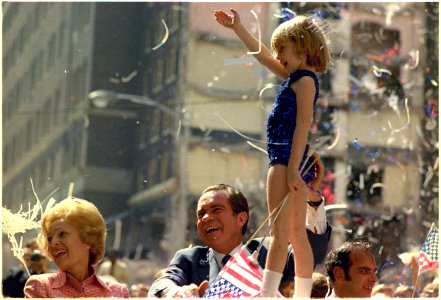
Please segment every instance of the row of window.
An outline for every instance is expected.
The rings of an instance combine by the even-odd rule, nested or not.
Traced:
[[[147,63],[146,63],[149,67],[145,69],[143,77],[143,86],[144,90],[143,93],[153,97],[157,96],[165,87],[176,81],[177,77],[177,73],[179,65],[179,49],[177,44],[172,46],[168,46],[166,53],[153,59],[147,59]]]
[[[4,141],[3,148],[3,171],[7,171],[18,161],[23,158],[25,154],[31,151],[39,144],[41,140],[49,134],[51,130],[56,130],[58,125],[71,119],[72,115],[79,100],[84,98],[86,93],[86,81],[87,61],[85,60],[73,73],[73,80],[72,84],[73,88],[71,96],[67,97],[62,96],[59,88],[55,91],[54,95],[49,97],[46,101],[40,103],[39,107],[34,111],[20,111],[19,114],[24,117],[21,122],[22,126],[11,139]],[[4,105],[4,116],[9,115],[16,114],[17,108],[13,106],[19,101],[7,101]]]
[[[22,63],[20,56],[29,44],[32,37],[35,36],[35,31],[43,20],[48,24],[52,24],[48,17],[51,16],[47,14],[48,3],[39,3],[37,4],[31,4],[36,6],[35,9],[35,13],[32,9],[28,16],[31,21],[24,23],[13,40],[12,45],[3,56],[3,77],[7,76],[11,68],[17,63]],[[62,22],[57,33],[55,33],[50,37],[48,45],[47,67],[51,66],[56,55],[59,57],[63,51],[65,36],[64,34],[65,28],[64,22]],[[37,59],[44,59],[39,54]],[[30,5],[28,4],[20,4],[23,5]]]
[[[19,179],[12,181],[11,185],[3,187],[3,204],[14,212],[15,212],[19,209],[19,205],[25,200],[32,196],[32,189],[30,179],[31,177],[35,189],[38,195],[38,190],[50,182],[56,181],[60,179],[80,162],[80,154],[82,143],[82,132],[80,131],[68,141],[61,143],[52,154],[48,155],[46,158],[39,161],[27,172]],[[40,200],[44,199],[47,195],[39,195]]]
[[[44,103],[41,109],[31,112],[22,112],[22,114],[32,114],[31,118],[27,117],[27,121],[23,122],[23,126],[9,141],[5,141],[3,148],[4,149],[3,158],[3,171],[7,171],[28,152],[30,151],[39,144],[41,139],[45,137],[54,126],[59,124],[62,118],[60,104],[62,103],[60,97],[60,92],[58,89],[55,93],[55,97],[48,98]]]
[[[153,186],[159,182],[162,182],[168,179],[172,176],[173,168],[173,158],[172,151],[168,151],[157,155],[157,157],[151,158],[143,164],[145,165],[138,168],[136,178],[136,182],[137,190],[143,190],[149,188]]]
[[[64,30],[64,25],[61,25],[58,37],[58,46],[57,43],[57,34],[54,33],[49,40],[46,51],[42,50],[39,51],[28,68],[23,68],[23,70],[31,70],[28,72],[24,72],[20,79],[16,81],[15,85],[11,90],[3,102],[3,115],[4,121],[8,120],[19,108],[24,103],[31,101],[30,93],[32,89],[34,89],[47,72],[55,65],[54,59],[56,51],[59,58],[63,50],[63,44],[64,36],[62,35]]]

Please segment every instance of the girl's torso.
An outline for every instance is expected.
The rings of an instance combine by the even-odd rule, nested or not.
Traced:
[[[269,115],[267,125],[267,148],[270,160],[270,165],[278,164],[278,163],[286,165],[288,164],[292,143],[292,139],[296,126],[297,102],[296,94],[291,87],[292,83],[295,82],[304,76],[309,76],[313,78],[315,83],[315,95],[313,105],[315,105],[319,95],[319,84],[317,76],[314,72],[307,70],[300,70],[290,75],[290,76],[282,85],[276,96],[271,113]]]

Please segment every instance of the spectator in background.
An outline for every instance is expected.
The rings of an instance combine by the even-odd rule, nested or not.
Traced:
[[[312,276],[313,281],[312,286],[311,294],[311,298],[316,299],[318,299],[325,298],[328,291],[328,285],[326,276],[320,273],[316,272],[314,272]],[[280,287],[281,293],[285,298],[292,298],[294,294],[294,281],[292,280],[288,280],[282,282]]]
[[[26,246],[23,250],[23,259],[26,265],[21,264],[20,266],[14,267],[10,269],[7,275],[2,281],[2,290],[3,296],[7,297],[18,298],[24,298],[24,292],[23,292],[25,284],[29,277],[26,267],[32,273],[31,264],[31,259],[32,249]]]
[[[27,280],[24,290],[25,296],[31,298],[64,298],[87,297],[129,297],[129,292],[126,285],[100,278],[95,272],[95,266],[103,258],[106,235],[106,226],[102,216],[94,204],[78,198],[68,197],[44,212],[41,221],[41,231],[38,236],[38,244],[43,253],[56,262],[58,273],[50,273],[33,275]]]
[[[33,251],[35,250],[39,250],[39,248],[37,242],[37,238],[34,238],[30,240],[26,243],[25,247],[29,248]]]
[[[292,280],[281,281],[280,288],[281,294],[286,298],[292,298],[294,290],[294,281]]]
[[[420,295],[421,298],[438,298],[439,290],[439,286],[437,282],[434,282],[427,284]]]
[[[393,296],[395,298],[413,298],[414,296],[414,290],[412,287],[405,285],[399,285],[395,290]]]
[[[140,297],[138,298],[143,298],[147,297],[148,293],[150,287],[147,285],[142,283],[139,283],[131,285],[130,290],[130,297],[135,298]]]
[[[312,276],[313,281],[311,293],[311,298],[316,299],[324,299],[326,296],[328,292],[329,288],[326,276],[323,274],[316,272],[314,272]]]
[[[394,291],[392,287],[390,285],[386,284],[377,284],[373,289],[371,295],[372,297],[381,298],[392,298],[394,293]]]
[[[49,261],[47,257],[40,251],[38,250],[34,250],[31,255],[30,258],[31,263],[30,264],[32,270],[32,274],[39,274],[48,273],[49,271]]]
[[[109,275],[115,278],[118,282],[126,284],[128,286],[130,282],[130,278],[128,265],[119,258],[120,254],[118,250],[113,249],[108,252],[108,260],[101,263],[98,268],[97,273],[99,275]]]
[[[326,258],[325,265],[326,272],[333,289],[329,298],[369,298],[373,288],[377,279],[376,273],[377,269],[377,265],[374,257],[370,249],[370,243],[359,241],[348,241],[338,248],[329,252]]]

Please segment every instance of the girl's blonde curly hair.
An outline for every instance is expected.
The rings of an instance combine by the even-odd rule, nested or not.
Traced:
[[[327,70],[330,64],[330,56],[329,43],[325,29],[325,23],[319,24],[320,21],[307,16],[297,16],[281,24],[276,28],[271,37],[271,45],[274,52],[280,53],[283,47],[289,43],[293,44],[294,54],[297,55],[306,55],[306,64],[311,67],[315,68],[317,72],[323,72]]]

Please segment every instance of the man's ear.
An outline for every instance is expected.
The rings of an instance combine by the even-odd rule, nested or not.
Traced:
[[[243,226],[246,222],[248,219],[248,214],[245,212],[241,212],[237,214],[237,219],[240,224],[241,225]]]
[[[345,273],[342,267],[338,266],[334,267],[333,271],[335,279],[335,281],[344,281],[345,279]]]

